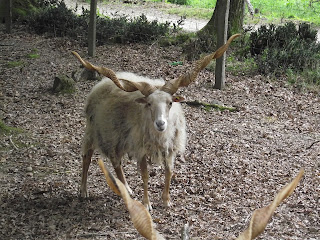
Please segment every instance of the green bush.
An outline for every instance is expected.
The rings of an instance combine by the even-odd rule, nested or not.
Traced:
[[[98,44],[104,44],[108,42],[126,43],[127,42],[147,42],[157,40],[159,37],[164,36],[169,33],[170,27],[170,23],[158,23],[158,21],[153,21],[149,22],[145,15],[131,19],[124,15],[117,15],[112,18],[104,18],[98,17],[97,22],[97,38]]]
[[[277,74],[275,75],[285,74],[289,68],[290,69],[295,72],[300,73],[308,69],[312,72],[320,67],[320,44],[316,42],[316,31],[312,30],[309,24],[305,23],[301,23],[297,28],[295,24],[290,22],[282,26],[277,27],[274,25],[262,26],[256,31],[251,33],[249,38],[250,52],[255,59],[259,72],[263,74]]]
[[[41,9],[30,16],[27,22],[30,28],[38,34],[45,34],[52,35],[56,37],[70,37],[86,44],[87,43],[89,16],[89,11],[83,9],[83,13],[79,16],[75,14],[73,10],[67,8],[64,2],[53,0],[53,2],[46,2],[46,5]],[[145,15],[132,19],[124,15],[116,15],[111,18],[97,15],[96,37],[98,45],[114,42],[120,43],[133,42],[146,42],[153,41],[170,32],[170,23],[158,23],[158,21],[148,21]]]
[[[168,2],[181,5],[187,5],[187,1],[189,0],[168,0]]]
[[[49,35],[57,37],[69,37],[84,41],[87,37],[87,31],[88,25],[86,20],[84,16],[87,16],[88,14],[81,16],[80,17],[74,14],[72,10],[68,9],[63,1],[51,3],[47,2],[45,6],[40,10],[34,13],[29,17],[28,22],[29,27],[33,30],[38,34],[42,34],[46,33]]]

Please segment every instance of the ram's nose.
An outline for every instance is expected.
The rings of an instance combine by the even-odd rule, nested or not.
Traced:
[[[158,120],[157,122],[156,120],[156,126],[158,131],[164,131],[166,128],[166,122],[162,120]]]

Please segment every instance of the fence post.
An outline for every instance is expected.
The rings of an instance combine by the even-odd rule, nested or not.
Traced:
[[[221,47],[227,41],[228,21],[230,4],[230,0],[224,0],[222,1],[221,2],[221,11],[217,11],[217,48]],[[222,57],[216,60],[215,75],[215,83],[214,88],[219,89],[223,89],[225,85],[225,65],[226,53],[224,53]]]
[[[90,7],[90,17],[88,35],[88,54],[93,57],[95,55],[96,43],[96,16],[97,4],[97,0],[91,0]]]

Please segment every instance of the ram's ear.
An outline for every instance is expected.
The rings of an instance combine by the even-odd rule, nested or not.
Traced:
[[[185,100],[185,98],[181,96],[172,96],[172,101],[175,102],[181,102]]]
[[[138,103],[142,104],[146,104],[147,102],[147,98],[145,97],[141,97],[143,98],[137,98],[135,101]]]

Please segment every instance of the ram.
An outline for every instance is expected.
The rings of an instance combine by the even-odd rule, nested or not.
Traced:
[[[148,195],[148,176],[147,165],[148,161],[165,166],[165,185],[162,195],[162,199],[165,206],[171,206],[169,191],[173,168],[176,155],[184,152],[186,141],[185,118],[179,102],[184,98],[174,95],[179,87],[185,87],[195,80],[199,72],[207,66],[211,60],[220,57],[227,49],[232,40],[240,35],[236,34],[230,37],[226,44],[213,53],[199,60],[191,71],[174,80],[165,83],[162,79],[153,80],[131,73],[123,72],[115,73],[108,68],[95,66],[80,57],[76,52],[72,52],[87,69],[98,72],[106,77],[94,87],[88,97],[85,109],[87,124],[84,138],[83,149],[82,177],[80,190],[82,198],[87,196],[87,175],[92,155],[95,149],[99,149],[101,153],[111,160],[117,176],[125,186],[129,193],[132,192],[124,176],[122,165],[122,160],[125,155],[136,159],[140,168],[142,177],[144,190],[143,203],[150,211],[152,207]]]

